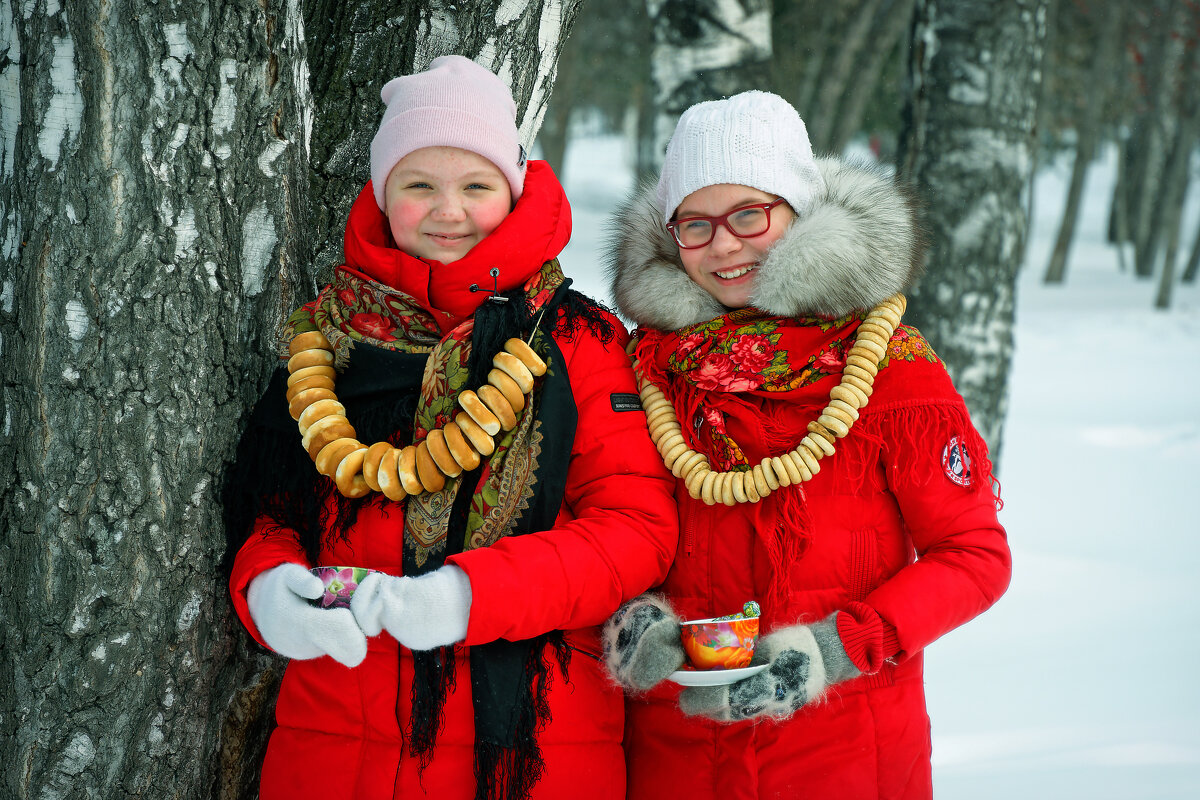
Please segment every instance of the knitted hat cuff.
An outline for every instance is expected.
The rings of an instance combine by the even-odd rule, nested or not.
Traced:
[[[466,111],[422,106],[397,115],[382,123],[371,145],[372,179],[374,196],[380,209],[384,209],[386,179],[397,163],[411,152],[427,147],[453,147],[473,152],[487,159],[499,169],[509,184],[513,202],[521,197],[526,167],[525,151],[511,134],[498,129],[485,119]],[[380,167],[376,176],[376,165],[386,166],[386,173]]]
[[[825,191],[825,184],[817,167],[804,124],[795,109],[780,96],[760,91],[748,91],[723,100],[702,102],[687,109],[680,118],[668,146],[657,188],[657,196],[663,210],[664,222],[668,222],[686,197],[699,189],[718,184],[744,185],[784,198],[798,215],[803,215],[815,198]]]

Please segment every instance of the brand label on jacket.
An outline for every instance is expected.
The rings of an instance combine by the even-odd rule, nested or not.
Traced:
[[[960,486],[967,487],[971,485],[970,457],[964,442],[959,437],[954,436],[945,444],[942,455],[942,465],[945,474],[950,481]]]
[[[639,395],[631,393],[611,393],[610,399],[611,406],[614,412],[619,412],[638,411],[642,409]]]

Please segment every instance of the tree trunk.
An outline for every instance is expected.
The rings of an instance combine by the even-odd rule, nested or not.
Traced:
[[[518,125],[525,148],[530,149],[543,118],[555,78],[558,56],[583,0],[482,0],[473,4],[448,0],[308,0],[305,5],[306,30],[313,45],[310,49],[313,101],[318,112],[312,128],[312,223],[317,232],[312,255],[320,283],[327,281],[333,267],[342,262],[343,229],[349,208],[369,178],[369,147],[383,110],[379,91],[390,78],[423,70],[438,55],[462,54],[493,70],[511,85],[518,112]]]
[[[1106,20],[1092,19],[1101,30],[1089,70],[1087,85],[1099,94],[1086,96],[1083,101],[1083,108],[1076,125],[1076,151],[1069,188],[1057,239],[1044,278],[1046,284],[1061,284],[1065,278],[1068,257],[1075,229],[1086,176],[1095,155],[1099,138],[1101,114],[1108,96],[1104,89],[1111,84],[1105,77],[1117,62],[1116,51],[1122,28],[1122,6],[1116,4],[1106,10]]]
[[[1044,0],[1018,0],[997,4],[918,0],[912,45],[910,106],[905,110],[908,127],[902,139],[901,173],[917,186],[928,206],[928,222],[933,238],[926,276],[911,294],[907,321],[920,326],[946,364],[995,458],[999,457],[1007,398],[1006,382],[1011,359],[1015,284],[1028,224],[1023,198],[1030,189],[1035,117],[1046,18]]]
[[[1155,7],[1160,13],[1155,47],[1152,54],[1154,67],[1149,74],[1150,103],[1138,123],[1143,137],[1139,150],[1139,157],[1142,163],[1134,201],[1129,208],[1131,233],[1135,247],[1135,274],[1140,277],[1153,276],[1161,235],[1161,195],[1166,177],[1169,144],[1176,135],[1178,120],[1173,100],[1176,94],[1187,34],[1184,25],[1186,6],[1185,0],[1158,0]]]
[[[1118,270],[1123,274],[1130,271],[1126,251],[1126,244],[1130,239],[1129,233],[1127,200],[1129,194],[1127,186],[1130,176],[1129,164],[1131,144],[1128,136],[1121,137],[1118,132],[1118,154],[1115,183],[1110,208],[1108,231],[1110,240],[1117,248]]]
[[[866,56],[860,63],[861,68],[844,95],[828,147],[833,152],[842,152],[861,127],[865,109],[889,60],[902,57],[896,52],[896,45],[907,32],[912,23],[914,0],[894,0],[872,33]]]
[[[1197,272],[1200,271],[1200,227],[1199,225],[1194,239],[1191,253],[1181,278],[1182,282],[1189,284],[1195,282],[1197,276]]]
[[[1195,118],[1188,118],[1181,123],[1168,165],[1166,186],[1163,199],[1163,228],[1166,247],[1155,298],[1155,307],[1159,309],[1169,308],[1175,279],[1183,208],[1188,182],[1190,156],[1196,141],[1197,126]]]
[[[309,238],[341,237],[342,218],[316,228],[309,218],[308,136],[314,122],[300,0],[81,0],[35,4],[0,0],[0,221],[0,530],[0,570],[13,577],[0,587],[0,796],[16,798],[238,798],[254,796],[281,664],[252,644],[232,616],[220,564],[225,550],[219,490],[245,416],[275,365],[275,331],[286,313],[315,293]],[[389,36],[408,41],[417,64],[467,43],[510,71],[521,103],[526,141],[532,140],[553,76],[554,46],[573,14],[546,0],[545,9],[496,3],[481,12],[428,11],[381,25]],[[324,66],[325,93],[317,103],[316,133],[350,117],[350,87],[368,82],[347,54],[345,67]],[[368,2],[330,13],[358,21],[341,44],[370,43]],[[376,85],[371,106],[345,134],[355,142],[368,141],[381,113]],[[322,152],[345,154],[325,135]],[[365,158],[346,169],[368,171]]]
[[[826,62],[836,52],[838,31],[845,4],[854,0],[831,0],[827,3],[798,3],[793,0],[775,0],[772,19],[773,51],[780,55],[772,60],[771,70],[777,77],[780,95],[791,100],[803,118],[810,117],[815,110],[817,95]],[[808,48],[807,54],[793,52],[798,42],[804,42]]]
[[[0,3],[0,47],[5,47],[0,200],[4,220],[0,320],[4,423],[0,438],[0,571],[21,578],[3,581],[2,711],[0,715],[0,794],[11,798],[238,797],[254,780],[262,750],[262,727],[278,675],[272,659],[248,652],[245,637],[236,636],[219,564],[225,548],[219,500],[223,468],[234,449],[242,419],[274,361],[271,342],[280,313],[313,287],[304,267],[305,144],[301,103],[305,52],[302,22],[295,0],[81,2],[66,5]]]
[[[653,144],[649,145],[656,170],[661,165],[667,143],[682,112],[697,102],[716,99],[765,85],[771,52],[771,0],[719,0],[715,3],[696,0],[647,0],[647,8],[651,17],[655,41],[652,58],[654,105]]]
[[[861,80],[864,76],[853,74],[858,55],[866,44],[882,0],[863,0],[851,17],[850,23],[838,39],[835,57],[830,67],[822,76],[815,112],[806,119],[813,148],[816,152],[827,152],[831,147],[838,109],[849,85],[855,80]]]
[[[1155,307],[1159,309],[1169,308],[1175,279],[1182,218],[1191,169],[1191,158],[1200,130],[1200,105],[1192,89],[1195,78],[1200,72],[1200,59],[1194,47],[1189,49],[1187,71],[1180,81],[1180,91],[1175,103],[1180,121],[1172,152],[1166,170],[1166,185],[1162,201],[1162,228],[1166,245],[1163,264],[1156,293]]]

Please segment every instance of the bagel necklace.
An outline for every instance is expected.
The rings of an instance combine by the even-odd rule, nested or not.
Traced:
[[[857,329],[855,343],[848,352],[840,383],[830,391],[830,401],[817,418],[808,424],[807,433],[796,448],[776,457],[766,457],[750,470],[714,472],[707,456],[687,446],[673,406],[661,390],[646,378],[635,356],[633,363],[651,437],[667,468],[684,483],[690,496],[709,505],[757,502],[779,488],[808,481],[820,470],[819,460],[835,455],[837,439],[845,437],[858,419],[860,409],[867,405],[879,363],[885,358],[887,345],[899,324],[906,307],[906,298],[900,293],[879,302],[866,316]]]
[[[476,391],[464,390],[457,399],[462,410],[444,427],[431,430],[423,441],[400,448],[383,441],[368,446],[359,441],[335,392],[334,349],[321,331],[308,331],[297,334],[289,344],[287,398],[290,416],[297,421],[304,446],[320,474],[332,478],[343,497],[358,498],[376,490],[395,502],[411,495],[441,491],[446,481],[474,468],[495,451],[494,435],[514,428],[536,378],[546,373],[546,364],[527,343],[516,337],[507,340],[502,350],[494,356],[487,383]]]

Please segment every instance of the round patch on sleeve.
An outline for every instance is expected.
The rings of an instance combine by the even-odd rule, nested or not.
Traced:
[[[959,437],[954,436],[945,444],[942,455],[942,464],[945,475],[952,482],[960,486],[967,487],[971,485],[971,461],[965,444]]]

